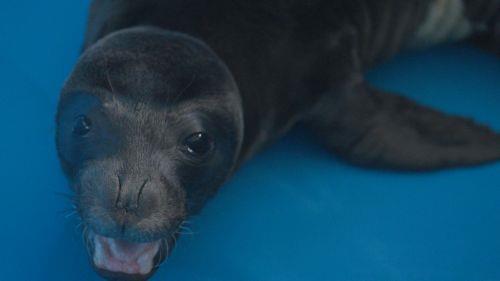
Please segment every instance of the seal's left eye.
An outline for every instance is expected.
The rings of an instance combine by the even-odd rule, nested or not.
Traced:
[[[211,137],[207,134],[202,132],[198,132],[191,135],[186,138],[183,143],[185,148],[185,151],[191,155],[197,157],[204,157],[208,155],[212,151],[214,147],[214,142]]]
[[[73,133],[76,135],[80,136],[84,136],[88,134],[90,132],[92,125],[92,123],[90,119],[84,115],[79,115],[75,120],[75,124],[73,129]]]

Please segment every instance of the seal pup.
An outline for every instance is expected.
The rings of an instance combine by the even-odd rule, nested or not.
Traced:
[[[451,40],[460,40],[480,33],[497,43],[499,0],[312,0],[308,1],[290,0],[262,1],[238,0],[94,0],[91,5],[83,53],[63,87],[58,107],[56,143],[61,164],[75,193],[77,209],[85,226],[85,238],[93,266],[104,277],[111,280],[147,280],[172,249],[178,230],[189,216],[197,213],[238,166],[265,146],[276,140],[299,122],[314,131],[330,151],[353,163],[371,167],[410,170],[426,170],[485,163],[500,159],[500,135],[468,119],[445,114],[396,95],[373,88],[362,78],[364,70],[406,48],[423,47]]]

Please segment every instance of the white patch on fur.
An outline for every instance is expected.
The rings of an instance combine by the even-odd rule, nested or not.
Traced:
[[[473,29],[472,25],[465,15],[465,8],[463,0],[434,0],[430,7],[425,19],[417,29],[415,35],[408,46],[418,48],[425,47],[449,41],[455,41],[463,39],[470,35],[472,33]]]

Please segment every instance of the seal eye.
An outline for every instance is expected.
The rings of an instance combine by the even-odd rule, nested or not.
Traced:
[[[73,133],[76,135],[80,136],[84,136],[88,134],[90,132],[92,125],[92,123],[90,119],[84,115],[79,115],[75,120],[75,125],[73,129]]]
[[[212,151],[214,147],[214,143],[212,139],[205,133],[201,132],[197,132],[189,136],[184,140],[183,144],[187,153],[193,156],[198,157],[204,157],[208,155]]]

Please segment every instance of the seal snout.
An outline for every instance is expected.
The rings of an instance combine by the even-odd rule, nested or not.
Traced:
[[[154,271],[157,265],[162,262],[168,254],[168,249],[174,247],[169,238],[176,235],[177,229],[184,217],[183,194],[175,191],[172,183],[165,182],[161,176],[155,177],[145,177],[146,172],[130,171],[121,174],[109,171],[113,169],[103,169],[102,165],[109,165],[110,161],[97,166],[100,172],[91,170],[83,175],[82,180],[88,183],[86,187],[80,194],[80,207],[84,220],[90,231],[87,238],[91,241],[89,254],[95,268],[102,276],[111,280],[146,280]],[[175,198],[175,203],[170,202],[167,198]],[[92,182],[86,175],[92,175]]]
[[[168,236],[176,231],[176,227],[185,219],[185,196],[182,189],[178,188],[175,183],[162,180],[163,176],[151,177],[142,176],[151,173],[132,171],[121,173],[111,172],[111,160],[88,168],[88,171],[83,173],[81,180],[86,183],[79,192],[79,209],[85,222],[96,234],[113,239],[137,243],[148,243]]]

